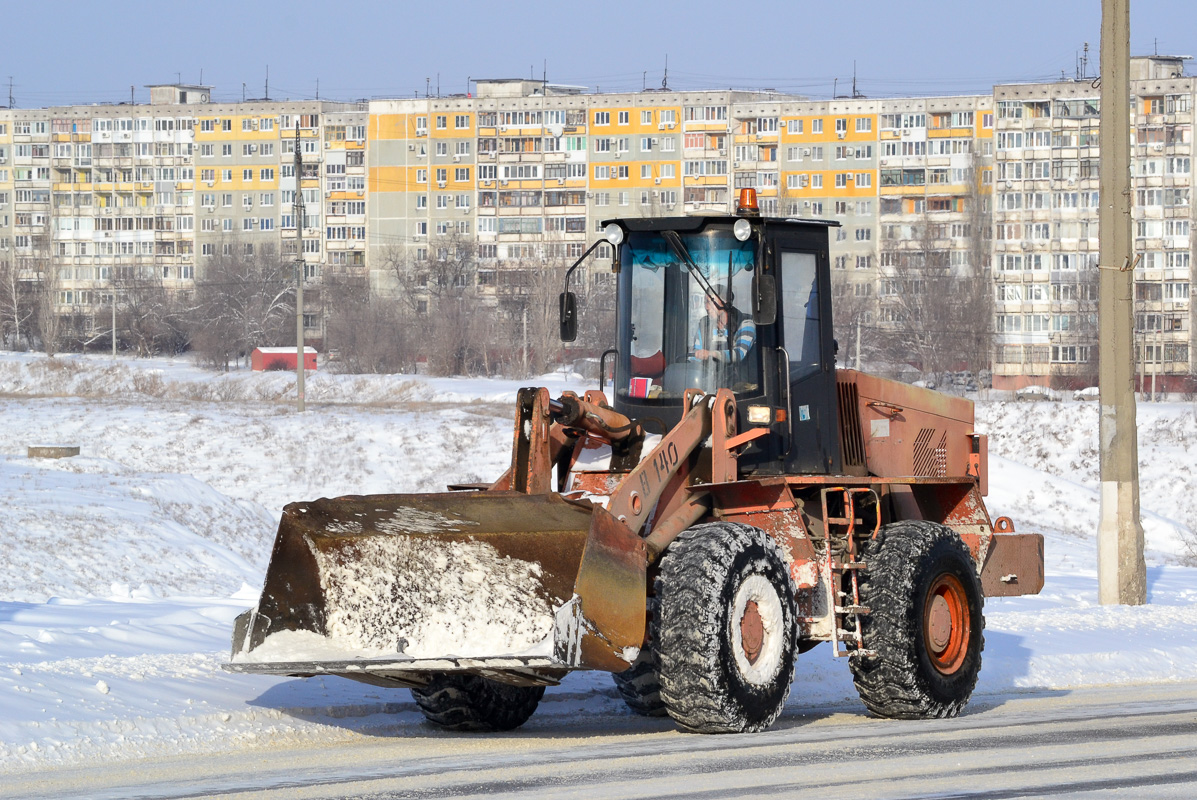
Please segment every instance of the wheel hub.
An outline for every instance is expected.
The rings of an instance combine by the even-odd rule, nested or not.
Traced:
[[[741,643],[742,649],[746,658],[750,664],[755,664],[761,653],[765,635],[764,625],[758,605],[755,601],[749,601],[746,605],[740,621]]]
[[[952,625],[952,616],[947,601],[941,596],[937,595],[932,599],[928,623],[928,635],[934,652],[942,652],[951,639]]]
[[[941,673],[946,675],[955,673],[961,668],[967,655],[971,631],[969,604],[963,584],[955,575],[944,573],[935,578],[930,585],[925,599],[923,618],[923,637],[925,650],[933,667]]]

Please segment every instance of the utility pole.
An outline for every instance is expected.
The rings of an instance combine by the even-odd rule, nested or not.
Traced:
[[[860,372],[861,369],[861,319],[859,313],[856,320],[855,353],[855,369]]]
[[[1135,358],[1133,332],[1133,267],[1130,169],[1129,76],[1129,0],[1102,0],[1100,117],[1099,310],[1100,466],[1101,498],[1098,543],[1099,600],[1102,605],[1146,603],[1146,579],[1143,531],[1140,522],[1136,411],[1134,391]]]
[[[305,209],[302,191],[302,163],[300,129],[300,115],[296,113],[295,122],[294,155],[295,190],[293,201],[293,213],[296,230],[296,341],[297,363],[296,370],[297,392],[297,412],[305,412],[305,360],[303,309],[303,289],[305,277],[305,266],[303,250],[303,230]]]
[[[111,341],[112,357],[115,361],[117,354],[116,304],[117,296],[117,291],[116,280],[119,269],[120,260],[118,255],[114,260],[110,277],[110,284],[112,292],[111,301],[111,321],[112,325],[111,336]]]

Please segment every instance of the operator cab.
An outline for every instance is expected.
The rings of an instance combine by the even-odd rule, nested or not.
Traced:
[[[711,394],[724,387],[736,396],[739,432],[767,426],[774,435],[757,438],[739,452],[742,474],[838,473],[840,464],[828,249],[831,222],[765,218],[742,215],[619,219],[606,222],[607,238],[617,249],[613,268],[618,272],[617,337],[612,401],[614,409],[653,430],[652,419],[669,428],[682,417],[685,390],[698,389]]]

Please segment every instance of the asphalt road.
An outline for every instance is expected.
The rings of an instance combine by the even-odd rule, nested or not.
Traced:
[[[0,795],[33,799],[55,797],[122,798],[660,798],[664,797],[975,798],[1074,797],[1197,798],[1197,683],[1175,683],[977,698],[958,719],[914,722],[875,720],[854,707],[815,709],[783,716],[771,731],[755,735],[703,736],[678,733],[668,722],[605,714],[581,723],[558,720],[508,734],[487,736],[446,734],[429,729],[426,736],[360,736],[338,748],[266,748],[238,754],[123,763],[106,767],[9,777]]]

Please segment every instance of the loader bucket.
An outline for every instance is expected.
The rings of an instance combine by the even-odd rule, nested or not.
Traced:
[[[299,675],[334,674],[420,686],[434,672],[468,671],[511,682],[551,682],[571,669],[623,670],[634,660],[645,635],[645,549],[643,541],[601,507],[563,499],[560,495],[490,491],[428,494],[352,496],[289,504],[284,510],[258,606],[237,620],[230,671]]]

